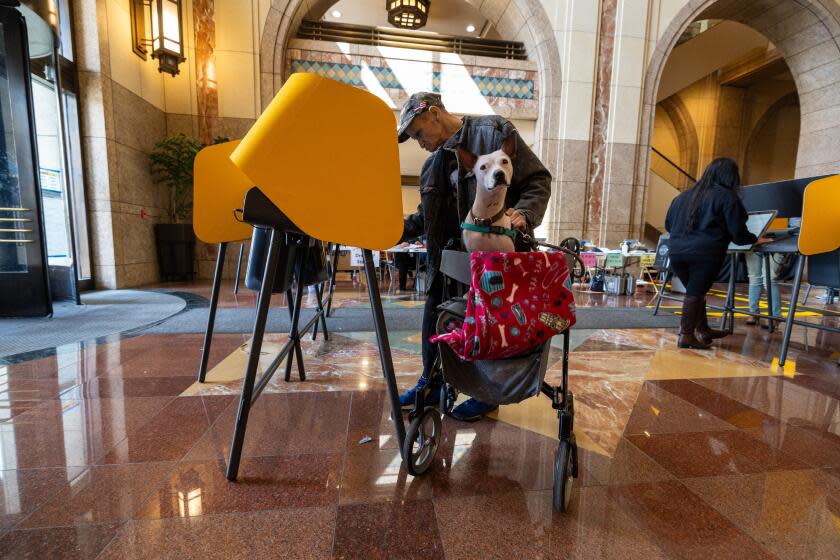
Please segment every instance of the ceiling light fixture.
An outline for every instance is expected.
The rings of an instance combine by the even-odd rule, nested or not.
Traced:
[[[342,13],[338,10],[333,10],[331,14],[332,16],[336,18],[340,18],[342,15]]]
[[[388,20],[390,24],[396,27],[408,29],[418,29],[426,25],[428,18],[428,14],[431,0],[386,0],[386,7],[388,14]]]
[[[470,33],[475,32],[476,28],[474,25],[470,24],[466,26],[466,31]]]

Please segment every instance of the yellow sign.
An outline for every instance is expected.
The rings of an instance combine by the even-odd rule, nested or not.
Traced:
[[[649,254],[644,254],[640,256],[640,266],[644,268],[652,267],[654,263],[656,255],[654,252]]]

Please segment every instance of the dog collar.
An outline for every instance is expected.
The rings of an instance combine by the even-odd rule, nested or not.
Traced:
[[[486,226],[477,225],[464,222],[461,225],[461,229],[471,231],[488,234],[504,235],[515,241],[517,237],[522,233],[517,230],[504,228],[499,226],[494,226],[490,225]]]
[[[473,216],[473,223],[478,226],[484,227],[488,227],[505,215],[505,208],[503,207],[497,214],[489,218],[480,218]]]

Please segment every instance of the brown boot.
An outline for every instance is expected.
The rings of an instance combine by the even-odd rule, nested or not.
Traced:
[[[705,297],[700,299],[699,307],[698,311],[699,315],[698,325],[696,329],[696,337],[704,344],[710,345],[712,340],[722,338],[728,335],[728,332],[716,329],[711,329],[708,323],[706,301]]]
[[[680,332],[678,340],[678,348],[708,349],[711,345],[711,342],[705,343],[697,338],[695,334],[700,318],[700,308],[703,304],[703,298],[695,296],[686,296],[683,303],[680,328]]]

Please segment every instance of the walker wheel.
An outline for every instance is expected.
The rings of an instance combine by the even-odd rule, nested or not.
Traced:
[[[412,420],[408,427],[402,451],[403,461],[409,474],[416,476],[420,475],[428,470],[435,456],[439,443],[441,431],[441,419],[437,410],[432,407],[426,407],[422,413]]]
[[[564,512],[568,511],[572,491],[573,479],[574,461],[573,457],[576,451],[570,441],[562,440],[559,444],[555,460],[554,472],[553,495],[553,506],[556,511],[560,512]]]
[[[446,383],[442,383],[440,391],[440,412],[449,416],[454,407],[458,397],[458,393],[455,388]]]

